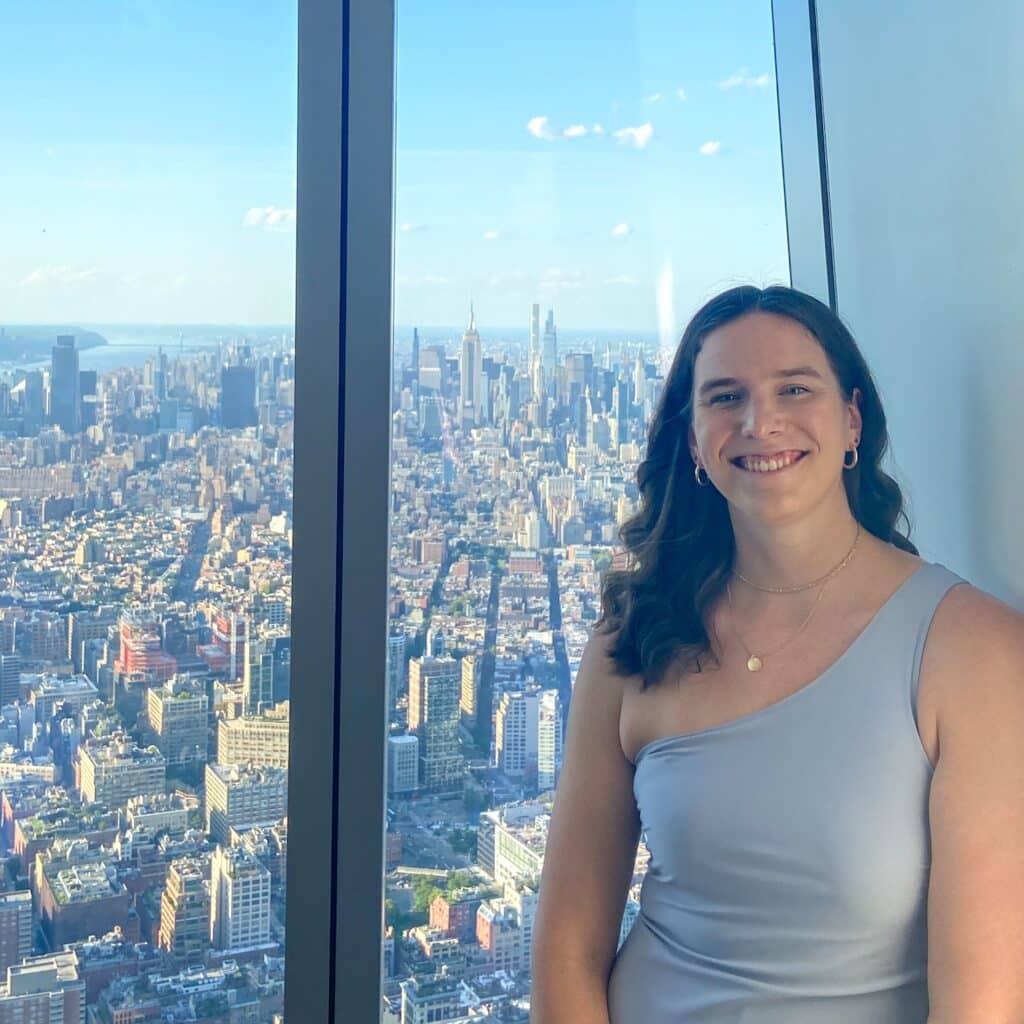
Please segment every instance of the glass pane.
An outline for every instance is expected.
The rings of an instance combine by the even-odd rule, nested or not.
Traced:
[[[0,879],[0,1018],[76,1021],[152,1020],[273,1021],[282,1013],[290,659],[296,56],[295,2],[241,8],[207,4],[117,1],[103,4],[6,5],[0,33],[9,43],[0,74],[0,119],[4,167],[0,347],[0,777],[4,870]]]
[[[622,0],[598,5],[523,3],[504,5],[397,0],[397,130],[389,665],[388,812],[383,1021],[449,1021],[505,1005],[503,1020],[527,1020],[531,931],[549,814],[560,770],[563,731],[582,648],[599,611],[600,575],[618,555],[617,527],[636,509],[636,469],[645,449],[646,428],[683,327],[707,297],[738,282],[789,283],[769,0],[693,5]],[[622,926],[623,939],[635,916],[647,858],[641,842]]]

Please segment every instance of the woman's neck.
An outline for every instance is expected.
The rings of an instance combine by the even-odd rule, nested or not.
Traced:
[[[734,571],[760,587],[780,588],[801,586],[826,575],[849,555],[856,538],[858,549],[864,544],[864,529],[857,538],[858,525],[851,513],[819,524],[805,521],[789,524],[734,524],[736,547]]]

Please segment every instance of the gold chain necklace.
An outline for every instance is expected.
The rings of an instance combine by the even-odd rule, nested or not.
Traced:
[[[815,583],[821,583],[821,588],[807,616],[794,635],[788,639],[780,646],[761,655],[754,654],[745,644],[735,624],[730,585],[727,581],[727,596],[730,612],[730,621],[733,632],[748,657],[746,665],[749,672],[759,672],[763,666],[764,658],[777,654],[796,639],[808,624],[822,598],[828,581],[848,564],[856,548],[860,535],[860,526],[858,522],[857,534],[850,550],[842,561],[832,570]],[[806,589],[816,584],[812,583],[795,589]],[[761,590],[770,590],[774,588],[765,588],[750,584]],[[773,592],[793,592],[784,588]]]
[[[844,559],[836,566],[823,576],[808,583],[792,587],[777,588],[761,586],[751,581],[737,570],[733,568],[733,574],[752,587],[765,592],[782,593],[793,593],[808,589],[826,582],[843,569],[852,557],[857,546],[861,532],[861,527],[858,521],[854,542]]]

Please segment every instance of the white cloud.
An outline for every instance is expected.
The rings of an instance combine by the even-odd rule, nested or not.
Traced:
[[[763,88],[769,85],[773,79],[767,73],[752,77],[747,67],[742,67],[736,72],[718,83],[719,87],[724,90],[734,89],[739,87],[754,88]]]
[[[429,273],[423,276],[422,280],[423,284],[432,285],[446,285],[450,283],[448,278],[441,275],[437,275]]]
[[[73,285],[86,283],[96,278],[99,273],[98,268],[93,267],[78,269],[64,265],[48,265],[35,268],[18,283],[19,287],[31,287],[39,285]]]
[[[548,140],[555,138],[555,134],[549,126],[549,118],[546,116],[537,116],[532,118],[528,121],[526,126],[528,131],[537,138]]]
[[[569,126],[562,132],[563,136],[569,138],[582,137],[586,135],[588,130],[583,124],[575,124]]]
[[[645,148],[653,134],[653,128],[652,123],[648,122],[640,126],[623,128],[614,132],[614,136],[622,143],[630,143],[639,149]]]
[[[566,269],[555,267],[548,267],[542,274],[539,280],[539,290],[546,293],[557,293],[562,291],[578,289],[583,285],[584,276],[581,270],[575,269]]]
[[[402,233],[411,233],[420,232],[426,230],[426,225],[412,222],[404,222],[399,225],[399,231]]]
[[[686,90],[682,87],[678,87],[675,91],[676,96],[679,100],[684,101],[687,99]]]
[[[611,234],[616,237],[622,237],[630,235],[633,230],[632,226],[625,221],[614,226],[611,231]]]
[[[655,103],[659,102],[662,98],[662,92],[655,92],[644,97],[644,103]]]
[[[268,230],[287,230],[294,226],[297,211],[293,208],[281,208],[271,205],[264,207],[249,208],[243,219],[243,225],[249,227],[262,227]]]
[[[634,286],[639,283],[636,277],[626,274],[621,274],[605,279],[603,283],[606,285],[617,286]]]
[[[601,123],[595,123],[592,127],[591,131],[595,135],[605,135],[605,129]]]
[[[483,233],[482,238],[485,240],[494,240],[500,237],[498,230],[488,230]]]
[[[721,145],[720,141],[714,140],[709,140],[701,145],[699,151],[704,156],[711,156],[716,154],[719,152]]]

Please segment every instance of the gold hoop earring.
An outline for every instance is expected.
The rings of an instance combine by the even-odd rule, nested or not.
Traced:
[[[694,474],[696,482],[698,486],[705,487],[709,485],[710,480],[708,475],[699,462],[695,466]],[[703,470],[704,474],[704,479],[702,482],[700,474]]]
[[[844,455],[843,463],[845,469],[853,469],[858,463],[859,459],[858,448],[856,444],[855,444],[852,449],[847,449]],[[848,463],[846,460],[846,455],[852,450],[854,458],[852,462]]]

